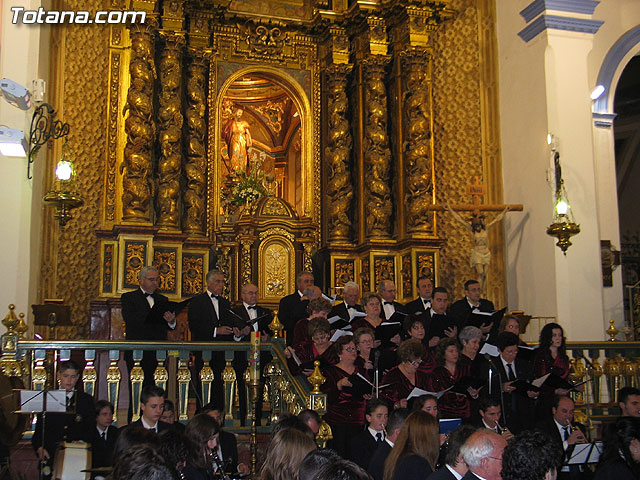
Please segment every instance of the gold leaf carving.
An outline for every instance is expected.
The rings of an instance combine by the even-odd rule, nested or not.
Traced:
[[[266,290],[268,297],[279,297],[285,295],[284,286],[287,281],[289,256],[288,249],[282,244],[274,242],[267,246],[263,252],[263,259],[265,272]]]

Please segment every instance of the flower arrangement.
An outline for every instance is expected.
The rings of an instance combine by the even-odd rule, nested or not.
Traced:
[[[255,153],[252,155],[249,172],[241,172],[233,174],[232,185],[227,200],[228,205],[233,206],[237,206],[245,204],[251,204],[267,194],[264,184],[264,172],[261,168],[266,156],[264,152],[260,152],[260,157]]]

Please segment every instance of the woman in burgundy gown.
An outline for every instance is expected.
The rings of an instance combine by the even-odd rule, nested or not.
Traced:
[[[569,375],[570,365],[569,359],[566,353],[565,339],[562,327],[556,323],[549,323],[544,326],[540,333],[539,342],[539,347],[535,354],[533,364],[534,378],[538,378],[549,373],[556,375],[566,380]],[[541,419],[551,416],[551,410],[554,395],[567,395],[569,391],[562,388],[555,388],[547,386],[544,383],[541,388],[536,407],[536,418]]]
[[[321,389],[327,396],[327,412],[323,418],[331,427],[333,436],[332,447],[344,458],[350,458],[349,445],[350,439],[362,431],[365,418],[365,397],[352,390],[353,385],[349,377],[359,373],[366,377],[366,371],[356,366],[355,361],[357,357],[356,347],[351,336],[343,336],[336,341],[333,348],[340,361],[335,365],[328,366],[322,370],[326,380]]]
[[[422,344],[425,350],[425,352],[418,370],[424,374],[431,374],[436,366],[435,357],[432,350],[425,341],[426,331],[422,319],[423,315],[410,314],[405,319],[403,323],[404,330],[409,337],[410,338],[419,340]]]
[[[330,325],[327,319],[321,318],[314,318],[308,322],[308,330],[310,341],[303,342],[292,347],[287,347],[284,352],[287,359],[287,363],[292,374],[310,376],[313,371],[313,366],[309,363],[318,360],[321,362],[321,366],[332,365],[336,364],[338,359],[330,341]]]
[[[327,319],[332,307],[330,302],[324,298],[318,298],[310,301],[307,307],[308,318],[303,318],[298,321],[294,327],[293,340],[292,345],[295,346],[302,343],[309,342],[310,338],[308,332],[308,323],[313,318],[323,318]]]
[[[440,392],[461,382],[465,377],[469,379],[470,371],[469,365],[462,365],[459,361],[459,350],[457,342],[454,338],[446,338],[441,340],[436,350],[436,359],[438,366],[434,371],[431,377],[431,391],[436,392]],[[439,411],[441,418],[460,418],[464,420],[468,420],[471,414],[470,405],[470,398],[477,398],[479,391],[469,387],[463,390],[465,393],[449,391],[441,396],[439,400]]]
[[[401,343],[397,351],[397,355],[400,363],[389,371],[382,379],[381,385],[385,385],[389,384],[390,386],[382,389],[380,395],[390,403],[394,408],[407,408],[407,398],[415,387],[425,390],[429,387],[428,375],[418,371],[424,355],[424,348],[420,341],[416,339],[408,339]]]

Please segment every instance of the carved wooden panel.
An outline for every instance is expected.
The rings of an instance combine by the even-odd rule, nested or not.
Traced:
[[[149,240],[125,239],[123,242],[121,263],[122,269],[122,286],[121,290],[127,290],[139,287],[139,274],[142,268],[147,265],[147,260],[149,253]]]
[[[373,254],[374,274],[374,283],[373,288],[375,289],[382,280],[390,280],[395,283],[396,281],[396,276],[395,255],[377,255]]]
[[[179,295],[178,287],[179,267],[178,259],[181,253],[179,247],[174,246],[166,247],[154,246],[154,253],[153,264],[158,270],[160,275],[158,289],[160,293],[171,295]]]
[[[271,237],[261,243],[258,249],[258,279],[259,297],[261,301],[274,302],[293,291],[295,282],[295,253],[293,245],[289,240],[283,237]]]
[[[117,268],[116,264],[117,258],[117,243],[113,241],[102,241],[101,260],[101,283],[100,285],[101,295],[112,295],[115,291],[115,283]]]
[[[182,283],[181,292],[183,297],[190,297],[199,294],[205,290],[205,278],[208,261],[205,260],[206,253],[190,253],[184,252],[182,258]]]

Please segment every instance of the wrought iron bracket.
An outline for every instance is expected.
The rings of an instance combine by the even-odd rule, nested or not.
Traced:
[[[31,166],[41,146],[51,139],[56,139],[64,137],[68,135],[70,128],[68,123],[55,119],[56,112],[50,104],[46,103],[41,103],[35,110],[31,122],[29,136],[28,168],[27,175],[27,179],[32,179],[31,170]]]

